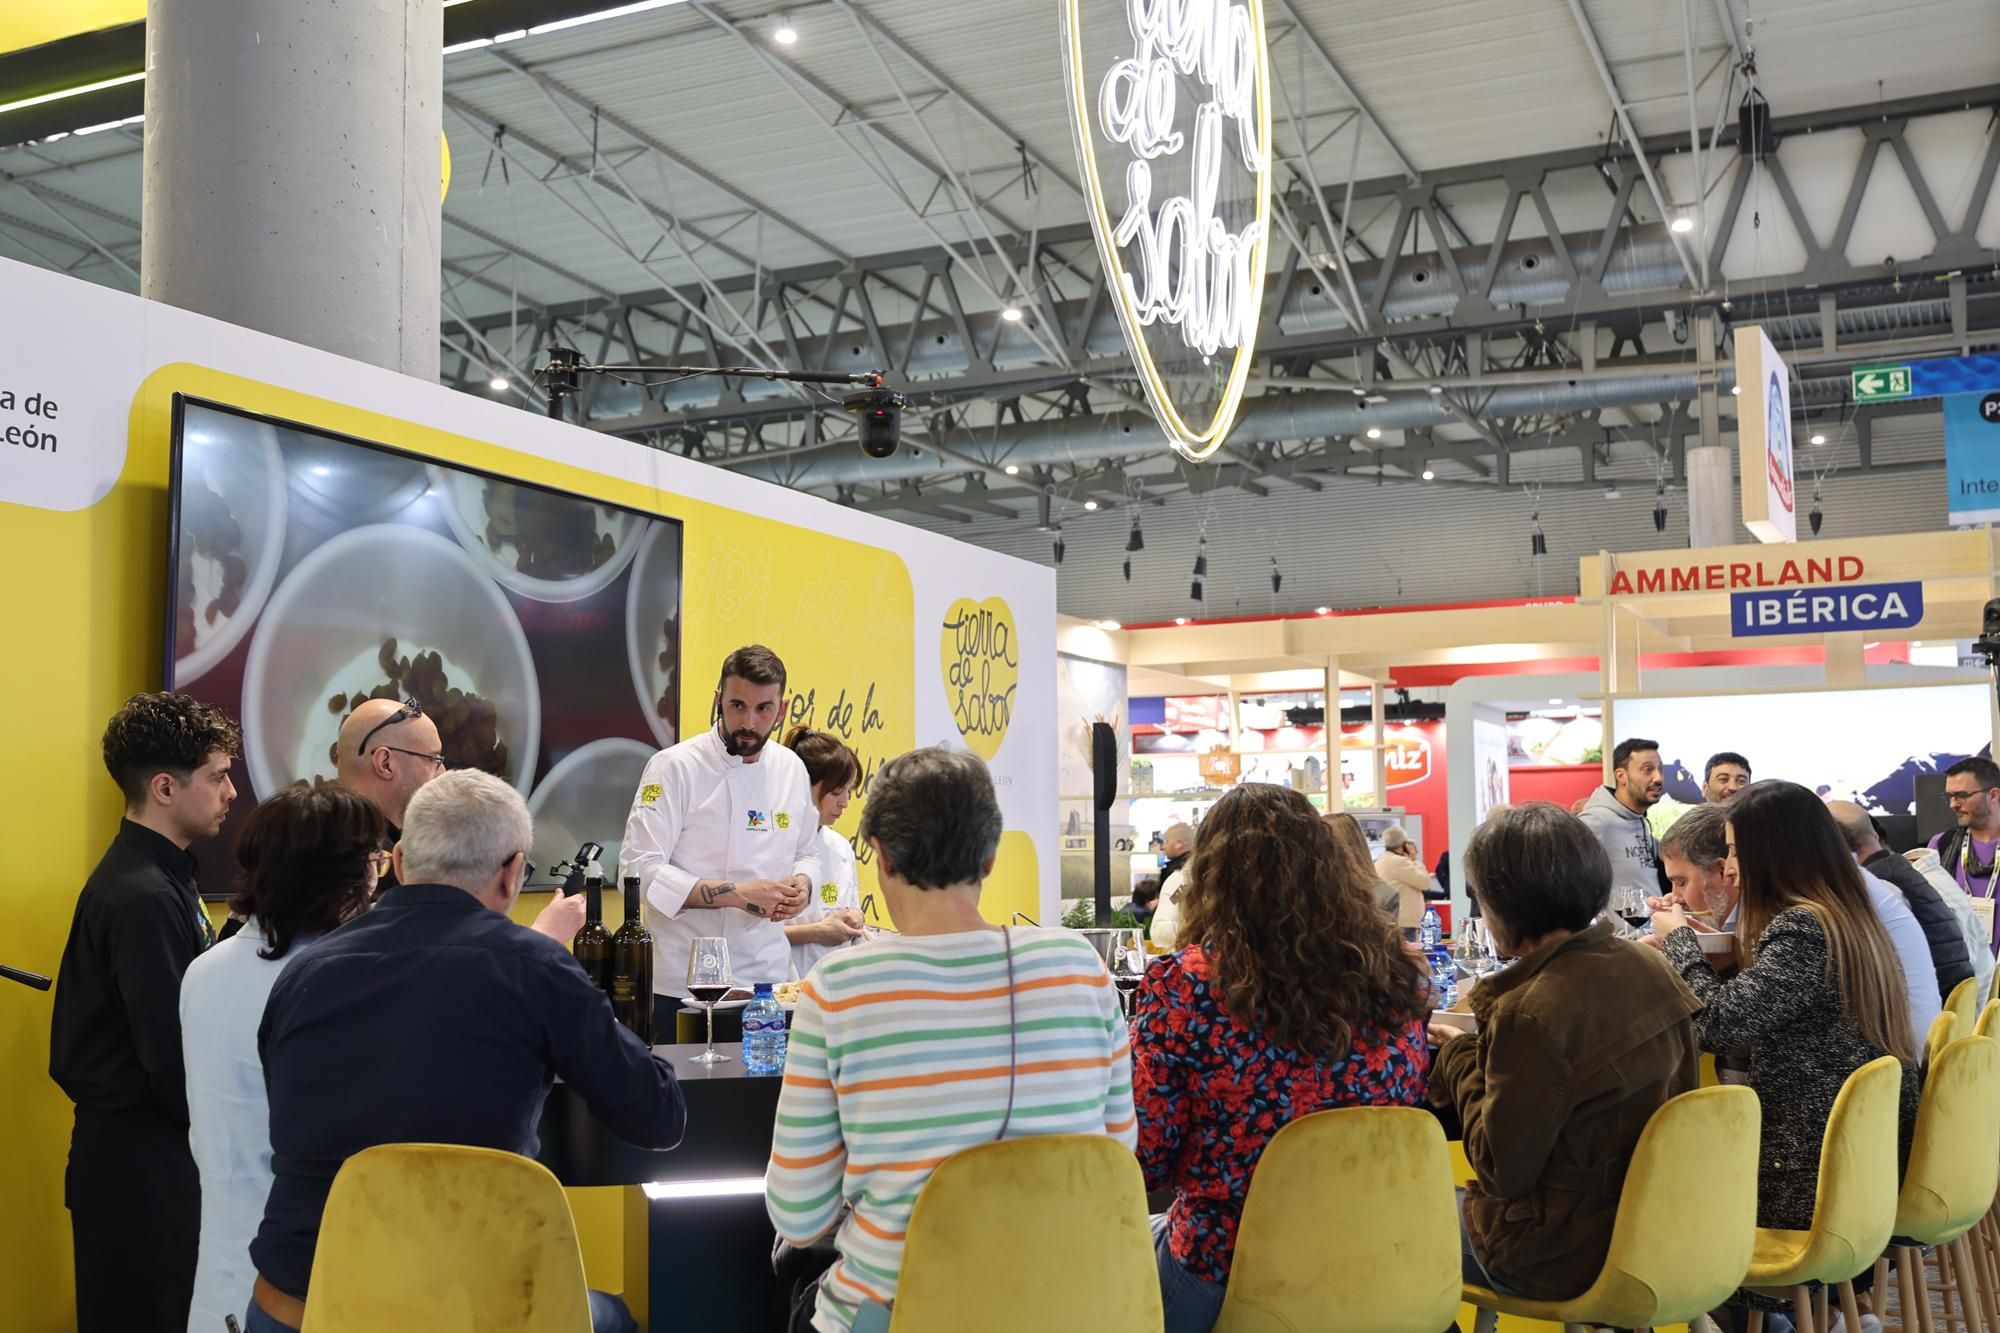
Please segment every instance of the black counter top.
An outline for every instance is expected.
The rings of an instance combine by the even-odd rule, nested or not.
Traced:
[[[665,1152],[641,1149],[619,1139],[595,1120],[580,1096],[559,1081],[552,1089],[541,1116],[538,1158],[564,1185],[573,1187],[705,1180],[764,1175],[768,1162],[781,1074],[753,1074],[744,1068],[740,1043],[716,1044],[731,1059],[715,1066],[696,1063],[693,1058],[706,1048],[700,1043],[656,1046],[652,1049],[672,1065],[687,1104],[687,1128],[681,1145]]]

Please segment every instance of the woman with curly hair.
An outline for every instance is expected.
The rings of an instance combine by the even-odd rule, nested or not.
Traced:
[[[1134,1091],[1139,1119],[1139,1155],[1149,1190],[1173,1189],[1175,1202],[1155,1230],[1167,1333],[1207,1333],[1221,1309],[1240,1212],[1253,1170],[1270,1139],[1290,1121],[1322,1109],[1364,1105],[1413,1105],[1421,1102],[1429,1060],[1424,1031],[1429,981],[1375,901],[1373,868],[1340,850],[1334,833],[1302,795],[1271,784],[1238,786],[1214,805],[1200,826],[1182,894],[1182,948],[1151,966],[1140,988],[1132,1032]]]

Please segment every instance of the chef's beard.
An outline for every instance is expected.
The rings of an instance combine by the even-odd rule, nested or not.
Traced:
[[[751,758],[759,755],[768,741],[770,732],[760,734],[753,731],[746,730],[733,732],[724,731],[722,737],[726,753],[734,757],[743,758]]]

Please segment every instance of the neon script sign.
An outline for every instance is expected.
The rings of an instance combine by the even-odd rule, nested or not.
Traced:
[[[1065,66],[1071,100],[1071,121],[1095,236],[1123,332],[1155,416],[1175,447],[1195,460],[1208,457],[1224,441],[1240,403],[1254,350],[1269,240],[1271,142],[1268,57],[1261,0],[1123,0],[1130,51],[1110,63],[1092,89],[1079,10],[1087,0],[1064,0]],[[1214,358],[1226,350],[1231,355],[1204,423],[1175,394],[1169,377],[1215,380]],[[1105,195],[1098,137],[1125,151],[1122,210],[1114,223]],[[1248,214],[1234,226],[1222,216],[1224,201],[1247,194]],[[1241,175],[1242,188],[1225,195],[1225,164]]]

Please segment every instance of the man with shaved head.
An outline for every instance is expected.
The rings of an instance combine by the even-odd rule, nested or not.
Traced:
[[[1941,1001],[1961,982],[1975,975],[1963,929],[1957,916],[1925,876],[1901,856],[1884,846],[1869,813],[1853,801],[1835,800],[1826,803],[1849,848],[1865,872],[1898,889],[1921,927],[1933,962]]]
[[[440,735],[435,722],[415,702],[399,703],[392,699],[369,699],[355,708],[341,727],[335,751],[337,782],[374,803],[389,821],[391,840],[398,840],[409,800],[427,783],[446,770]],[[394,885],[392,879],[381,886],[383,892]]]
[[[1169,950],[1177,947],[1180,918],[1180,893],[1185,881],[1184,868],[1192,853],[1194,842],[1194,830],[1186,823],[1177,821],[1166,828],[1162,836],[1162,851],[1164,858],[1160,871],[1161,888],[1158,902],[1149,929],[1149,938]]]

